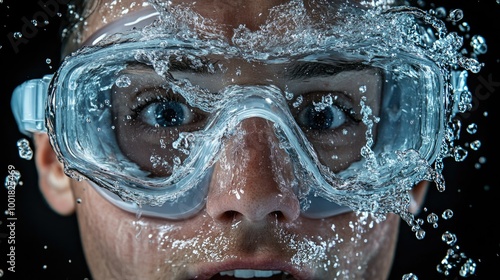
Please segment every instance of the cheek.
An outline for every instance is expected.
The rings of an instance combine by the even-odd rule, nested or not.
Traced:
[[[379,276],[387,273],[390,267],[398,233],[399,220],[399,216],[392,214],[387,215],[387,219],[382,222],[377,220],[369,215],[356,215],[353,213],[347,213],[329,219],[325,219],[320,222],[312,220],[303,222],[301,226],[301,234],[306,236],[315,237],[310,239],[320,250],[316,250],[313,259],[310,254],[308,258],[316,262],[313,266],[324,273],[325,278],[331,277],[338,273],[347,277],[351,277],[355,279],[376,279],[366,276],[374,273]]]
[[[217,247],[221,244],[220,237],[211,228],[207,222],[207,215],[200,215],[196,218],[184,221],[174,222],[157,219],[151,219],[122,211],[104,199],[89,185],[85,183],[75,183],[72,188],[76,198],[81,202],[77,204],[77,213],[82,243],[87,262],[93,276],[97,279],[154,279],[166,275],[175,275],[175,279],[187,279],[186,273],[190,272],[186,268],[189,264],[216,260],[224,258],[224,251]]]
[[[74,188],[75,197],[81,202],[77,204],[77,213],[82,243],[88,264],[93,276],[100,278],[109,278],[110,275],[124,279],[138,275],[152,275],[165,259],[169,258],[168,254],[162,251],[163,259],[158,258],[158,245],[156,241],[148,236],[158,236],[159,233],[154,234],[149,228],[142,223],[140,218],[132,214],[127,213],[117,208],[102,198],[90,185],[83,183],[77,183]]]

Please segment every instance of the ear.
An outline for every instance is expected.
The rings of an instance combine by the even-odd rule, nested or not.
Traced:
[[[418,214],[422,206],[427,190],[429,185],[429,181],[422,181],[417,184],[414,187],[410,192],[411,198],[410,204],[409,211],[414,214]]]
[[[58,160],[50,144],[47,134],[43,133],[37,133],[34,135],[35,151],[35,163],[37,167],[39,178],[39,183],[40,189],[45,199],[51,208],[56,212],[62,215],[69,215],[73,213],[75,209],[75,203],[70,184],[70,178],[66,176],[63,170],[63,165]]]

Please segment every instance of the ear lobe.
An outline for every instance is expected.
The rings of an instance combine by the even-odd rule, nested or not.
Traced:
[[[417,184],[414,187],[410,192],[411,198],[409,210],[412,214],[418,214],[421,208],[428,188],[429,182],[427,181],[422,181]]]
[[[42,133],[34,135],[35,151],[35,163],[37,167],[39,178],[39,183],[40,189],[45,199],[51,208],[56,212],[62,215],[69,215],[73,213],[75,209],[75,203],[70,183],[70,178],[64,174],[63,165],[58,160],[50,144],[47,134]]]

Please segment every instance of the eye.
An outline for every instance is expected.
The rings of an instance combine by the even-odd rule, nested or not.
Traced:
[[[339,93],[334,93],[314,92],[305,95],[299,96],[297,100],[300,100],[299,105],[294,105],[295,109],[293,110],[298,124],[305,130],[314,130],[319,131],[334,130],[338,127],[356,124],[361,121],[354,110],[352,102],[345,94]]]
[[[334,129],[344,124],[347,120],[346,111],[335,105],[327,105],[321,104],[321,105],[312,103],[306,106],[303,110],[299,112],[297,119],[299,125],[308,129],[319,130]]]
[[[147,124],[156,127],[158,126],[163,127],[173,127],[177,126],[186,125],[192,123],[195,117],[195,115],[189,107],[182,103],[178,101],[174,100],[160,100],[160,101],[151,103],[144,108],[140,113],[140,118]]]

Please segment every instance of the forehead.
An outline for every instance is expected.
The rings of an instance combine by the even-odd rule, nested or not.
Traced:
[[[356,6],[361,5],[359,0],[349,0],[345,1],[331,0],[201,0],[195,1],[171,0],[169,1],[155,1],[158,3],[168,3],[173,6],[181,5],[190,9],[204,18],[214,22],[220,27],[227,37],[231,37],[234,29],[242,25],[251,30],[257,30],[268,18],[270,11],[274,8],[294,2],[303,4],[306,11],[313,17],[322,9],[318,9],[327,6],[331,8],[341,4],[349,3]],[[87,1],[86,11],[82,14],[89,14],[84,24],[85,28],[81,32],[79,41],[83,42],[99,29],[116,20],[127,16],[129,13],[143,9],[147,6],[151,6],[150,1],[118,0],[111,0],[95,1]],[[381,0],[380,2],[387,3],[394,0]]]

